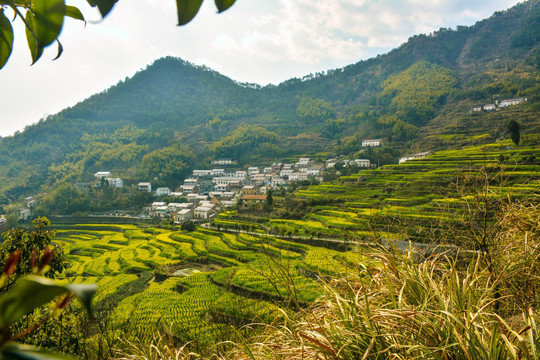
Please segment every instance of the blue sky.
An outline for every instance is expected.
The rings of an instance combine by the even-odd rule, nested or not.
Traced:
[[[183,27],[176,27],[175,0],[122,0],[104,21],[84,23],[68,18],[60,37],[65,51],[59,60],[51,61],[56,55],[55,45],[47,49],[39,62],[32,66],[21,22],[15,21],[15,48],[9,62],[0,72],[0,136],[8,136],[45,117],[103,90],[143,68],[157,58],[168,55],[177,56],[197,64],[206,65],[235,80],[263,84],[278,83],[290,78],[340,67],[384,53],[400,45],[411,35],[429,33],[442,27],[454,28],[458,25],[471,25],[499,10],[504,10],[516,4],[515,0],[240,0],[226,12],[217,15],[212,0],[206,0],[200,12],[192,22]],[[82,0],[71,0],[68,4],[79,6],[88,20],[99,20],[99,15]]]

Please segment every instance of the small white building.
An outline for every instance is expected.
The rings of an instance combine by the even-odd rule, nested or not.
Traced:
[[[504,107],[517,105],[527,101],[527,98],[523,97],[519,97],[521,98],[509,99],[505,99],[501,101],[498,105],[500,108],[504,108]]]
[[[216,159],[218,160],[213,160],[211,163],[214,165],[231,165],[236,164],[236,161],[235,161],[231,159]]]
[[[237,171],[233,174],[233,178],[234,177],[242,179],[245,179],[247,176],[247,172],[245,171],[239,171],[241,170]]]
[[[326,162],[326,168],[331,168],[335,166],[335,165],[338,161],[337,159],[333,158],[332,159],[328,159]]]
[[[227,184],[217,184],[216,186],[215,184],[214,190],[218,192],[225,192],[229,189],[229,185]]]
[[[197,187],[198,186],[189,184],[185,184],[179,187],[182,189],[182,193],[184,194],[197,193]]]
[[[99,179],[104,178],[106,178],[110,176],[111,172],[105,171],[101,171],[96,173],[95,172],[94,176]]]
[[[155,192],[156,196],[168,196],[172,193],[171,192],[170,188],[166,187],[158,187]]]
[[[193,170],[193,174],[192,172],[193,177],[197,178],[199,177],[212,176],[213,174],[212,170]]]
[[[257,167],[249,167],[247,171],[249,175],[256,174],[254,173],[259,173],[259,168]]]
[[[283,169],[285,170],[281,170],[279,174],[281,178],[289,177],[290,180],[290,175],[294,173],[294,170],[292,169]]]
[[[212,217],[216,215],[217,215],[217,211],[211,208],[207,207],[200,206],[196,208],[195,208],[193,212],[193,218],[198,219],[202,219],[207,220]]]
[[[120,178],[106,178],[104,179],[108,182],[109,186],[114,187],[120,188],[123,187],[123,180]]]
[[[192,205],[188,203],[170,203],[169,202],[168,207],[171,212],[175,212],[181,210],[179,209],[184,209],[189,207],[185,205]]]
[[[376,147],[384,145],[382,139],[366,139],[362,141],[362,147],[367,147],[369,146]]]
[[[308,175],[309,174],[300,172],[296,172],[289,175],[289,180],[292,181],[303,181],[308,180]]]
[[[21,207],[19,213],[19,218],[23,220],[28,220],[32,217],[32,213],[31,209],[25,207]]]
[[[482,110],[482,106],[473,106],[475,107],[471,107],[470,110],[472,112],[481,112]]]
[[[371,165],[370,160],[368,159],[354,159],[355,162],[358,167],[365,167],[369,168]]]
[[[486,111],[492,111],[496,110],[496,105],[494,104],[487,104],[483,106],[483,110]]]
[[[166,206],[168,205],[164,202],[153,202],[151,205],[151,210],[156,212],[157,208]]]
[[[151,192],[152,190],[151,183],[149,182],[142,182],[138,183],[138,190],[141,191]]]
[[[193,218],[193,213],[192,209],[182,209],[175,213],[175,222],[179,223]]]
[[[432,152],[428,152],[430,151],[426,152],[423,152],[411,155],[405,155],[405,156],[400,158],[399,160],[399,164],[403,163],[407,161],[415,159],[419,159],[427,157],[427,156],[432,154]]]
[[[153,210],[154,214],[155,215],[160,217],[164,217],[169,215],[169,210],[168,206],[164,205],[166,206],[160,206],[155,208],[157,209]]]

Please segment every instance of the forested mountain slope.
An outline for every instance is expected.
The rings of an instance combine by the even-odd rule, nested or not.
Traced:
[[[206,166],[212,157],[237,157],[240,165],[314,153],[359,155],[359,142],[366,137],[382,137],[388,146],[378,152],[362,155],[383,163],[395,162],[397,157],[411,150],[452,147],[467,141],[490,141],[506,136],[506,125],[511,117],[519,121],[525,134],[539,131],[540,49],[540,0],[529,0],[469,27],[442,29],[431,34],[414,36],[398,48],[386,54],[342,68],[264,87],[251,84],[240,84],[210,69],[193,65],[180,59],[170,57],[157,60],[145,69],[101,93],[45,119],[14,136],[0,139],[0,204],[6,205],[22,197],[69,182],[88,180],[95,171],[111,170],[129,180],[166,173],[169,184],[174,187],[194,166]],[[527,103],[497,112],[470,113],[469,108],[517,96],[527,96]]]

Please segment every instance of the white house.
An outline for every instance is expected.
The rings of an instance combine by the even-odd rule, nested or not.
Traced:
[[[105,171],[101,171],[96,173],[95,172],[94,176],[99,179],[109,177],[109,176],[111,173],[112,172]]]
[[[368,159],[354,159],[355,162],[358,167],[365,167],[369,168],[371,165],[370,160]]]
[[[382,146],[383,144],[383,143],[382,139],[366,139],[362,141],[362,147],[372,146],[375,147]]]
[[[425,158],[427,156],[432,154],[432,152],[428,152],[430,151],[426,152],[421,152],[416,154],[410,155],[405,155],[405,156],[400,158],[399,160],[399,164],[403,163],[410,160],[417,159]]]
[[[151,205],[151,210],[154,211],[158,208],[161,207],[167,206],[168,205],[164,202],[153,202]]]
[[[487,104],[483,106],[483,110],[488,111],[492,111],[496,110],[496,105],[494,104]]]
[[[216,159],[218,160],[213,160],[211,163],[214,165],[231,165],[236,164],[236,161],[235,161],[231,159]]]
[[[257,167],[249,167],[247,171],[249,173],[247,174],[253,175],[251,174],[259,173],[259,168]]]
[[[213,169],[212,172],[214,176],[224,176],[225,172],[225,169]]]
[[[498,105],[501,109],[502,108],[509,106],[517,105],[523,102],[527,102],[527,98],[521,97],[520,98],[510,99],[505,99],[501,101]]]
[[[155,192],[157,196],[168,196],[172,193],[171,192],[170,188],[166,187],[158,187]]]
[[[241,170],[237,171],[233,174],[233,177],[244,179],[247,177],[247,172],[245,171],[239,171]]]
[[[334,165],[338,162],[338,160],[333,158],[334,159],[328,159],[326,162],[326,166],[327,168],[331,168],[335,166]]]
[[[285,170],[281,170],[279,174],[280,176],[280,177],[284,178],[285,177],[289,177],[290,180],[290,175],[294,173],[294,170],[292,169],[283,169]]]
[[[192,174],[194,178],[195,177],[199,177],[210,176],[213,174],[212,170],[193,170]]]
[[[185,209],[190,207],[188,206],[192,204],[187,203],[169,203],[168,206],[169,210],[173,212],[179,211],[181,209]]]
[[[202,219],[206,220],[216,215],[217,215],[217,211],[208,207],[198,206],[200,207],[195,208],[193,212],[193,217],[196,219]]]
[[[316,176],[321,174],[321,169],[319,168],[304,168],[300,169],[300,171],[301,173],[305,173],[311,176]]]
[[[154,211],[154,214],[160,217],[163,217],[168,216],[169,212],[169,210],[168,206],[164,205],[166,206],[161,206],[157,207]]]
[[[25,220],[27,220],[31,218],[32,216],[32,211],[29,209],[25,207],[21,207],[23,208],[20,208],[19,216],[20,214],[20,219]]]
[[[141,191],[151,192],[152,190],[151,183],[149,182],[142,182],[138,183],[138,190]]]
[[[120,188],[123,187],[123,180],[120,178],[106,178],[104,179],[108,182],[109,186],[114,187]]]
[[[182,193],[185,194],[193,193],[197,193],[197,189],[196,185],[186,184],[183,185],[179,187],[182,189]]]
[[[301,181],[308,180],[308,174],[306,173],[296,172],[289,175],[289,180],[292,181]]]
[[[472,112],[481,112],[482,110],[482,106],[473,106],[475,107],[471,107],[470,110]]]
[[[229,188],[228,184],[217,184],[214,189],[216,190],[214,191],[220,192],[224,192],[228,190]]]
[[[193,213],[192,209],[182,209],[175,213],[175,222],[182,222],[190,219],[193,217]]]

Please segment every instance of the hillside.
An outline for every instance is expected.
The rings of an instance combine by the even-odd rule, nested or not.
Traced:
[[[194,166],[206,166],[213,157],[237,157],[241,165],[256,162],[261,165],[279,158],[317,153],[358,155],[361,139],[369,137],[384,137],[388,146],[380,152],[365,155],[382,164],[396,162],[398,157],[412,150],[431,150],[489,141],[507,137],[506,125],[509,119],[518,119],[524,133],[540,132],[538,117],[540,80],[540,1],[529,0],[469,27],[442,29],[431,34],[414,36],[398,48],[386,54],[339,69],[288,80],[277,86],[262,87],[251,84],[240,84],[210,69],[193,65],[180,59],[169,57],[158,60],[130,78],[76,105],[26,128],[21,134],[0,139],[0,205],[5,206],[26,196],[53,189],[62,184],[89,180],[94,172],[105,169],[114,171],[129,182],[144,177],[151,178],[177,165],[179,169],[169,172],[165,183],[173,189]],[[527,103],[498,111],[471,113],[469,108],[519,96],[528,97]],[[253,140],[243,141],[247,133]],[[180,165],[171,159],[183,159]]]

